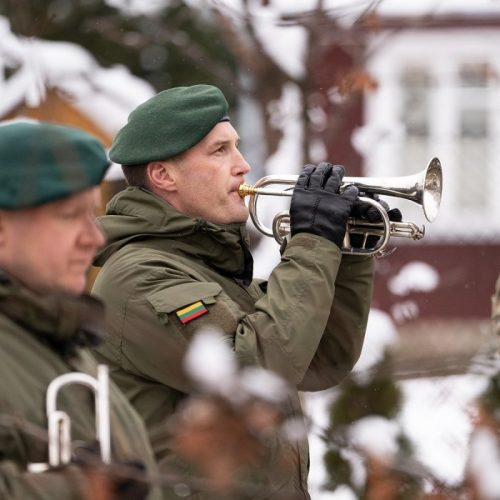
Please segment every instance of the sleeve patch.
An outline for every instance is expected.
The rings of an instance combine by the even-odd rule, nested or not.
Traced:
[[[176,314],[182,324],[185,324],[201,316],[206,313],[208,313],[208,309],[202,301],[198,301],[194,303],[176,311]]]

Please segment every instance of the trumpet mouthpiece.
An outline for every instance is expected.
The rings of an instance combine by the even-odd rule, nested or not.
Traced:
[[[238,193],[241,198],[243,198],[250,195],[255,194],[255,188],[251,185],[243,183],[238,188]]]

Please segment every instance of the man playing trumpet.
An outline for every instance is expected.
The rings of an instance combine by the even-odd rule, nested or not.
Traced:
[[[103,308],[97,300],[83,294],[86,284],[86,273],[97,249],[104,244],[104,237],[94,221],[99,198],[98,186],[108,166],[105,150],[96,139],[77,129],[36,122],[13,122],[0,126],[0,377],[2,384],[0,395],[0,498],[5,499],[58,500],[101,498],[138,500],[158,498],[156,490],[147,485],[143,471],[154,474],[156,469],[150,446],[141,420],[114,383],[106,387],[111,421],[111,463],[105,465],[95,447],[97,434],[93,395],[82,385],[62,386],[57,396],[57,408],[67,413],[71,420],[71,438],[68,463],[49,464],[47,431],[46,394],[53,381],[76,372],[88,378],[97,377],[97,363],[88,349],[101,341],[103,334]]]
[[[101,360],[111,365],[115,378],[144,419],[162,471],[187,471],[189,466],[170,446],[165,421],[194,390],[181,362],[196,330],[215,326],[232,347],[242,366],[257,365],[278,373],[294,388],[287,402],[289,413],[300,415],[299,391],[319,391],[339,383],[350,371],[360,355],[371,301],[373,274],[373,257],[343,255],[341,251],[347,220],[357,203],[358,189],[352,185],[340,191],[344,169],[327,163],[307,166],[299,177],[291,203],[291,238],[282,250],[282,259],[266,282],[254,280],[246,224],[249,212],[237,190],[251,169],[238,148],[239,138],[228,117],[228,104],[220,89],[205,84],[164,90],[138,107],[115,138],[110,154],[112,160],[122,165],[129,187],[109,201],[106,215],[99,220],[110,242],[95,261],[101,268],[92,292],[107,303],[109,339],[96,350]],[[277,435],[269,443],[268,458],[259,470],[250,470],[255,494],[237,498],[294,500],[307,498],[308,450],[306,440],[291,442]],[[204,499],[221,497],[193,487],[189,498]]]

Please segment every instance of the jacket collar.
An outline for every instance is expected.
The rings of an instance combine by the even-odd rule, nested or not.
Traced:
[[[94,298],[87,295],[78,296],[62,295],[40,295],[30,290],[5,272],[0,269],[0,312],[17,324],[28,330],[60,352],[61,356],[70,358],[76,355],[78,348],[96,346],[104,336],[104,308],[101,302]]]
[[[114,196],[107,206],[106,215],[100,218],[99,221],[108,239],[108,244],[96,258],[96,265],[101,266],[113,254],[128,243],[147,240],[155,240],[155,247],[177,252],[197,260],[202,261],[222,274],[242,281],[245,285],[251,282],[253,271],[253,260],[249,250],[249,239],[245,224],[231,224],[225,225],[215,224],[202,219],[188,216],[179,212],[166,202],[151,192],[138,188],[128,188]]]

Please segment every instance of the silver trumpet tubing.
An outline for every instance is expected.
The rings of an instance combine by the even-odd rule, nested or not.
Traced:
[[[42,472],[71,463],[72,455],[71,422],[69,415],[65,412],[57,409],[57,399],[59,391],[66,386],[74,384],[80,384],[92,390],[95,398],[95,407],[96,435],[100,448],[100,457],[103,463],[111,463],[111,455],[110,414],[109,405],[109,374],[107,365],[98,365],[97,378],[81,372],[72,372],[58,376],[49,384],[46,396],[46,407],[48,422],[48,451],[49,459],[48,463],[28,463],[28,472]]]
[[[438,158],[433,158],[424,170],[414,175],[395,177],[344,177],[342,182],[341,189],[349,185],[356,185],[361,193],[383,195],[406,199],[421,205],[425,216],[429,222],[433,222],[438,215],[442,192],[442,167]],[[380,212],[381,222],[371,223],[361,219],[349,218],[347,222],[346,233],[342,249],[342,253],[354,255],[384,255],[391,236],[418,240],[424,237],[426,228],[418,226],[412,222],[398,222],[390,221],[386,211],[380,203],[373,199],[362,195],[360,200],[371,205]],[[273,236],[280,245],[290,231],[290,217],[288,211],[277,213],[274,217],[272,227],[268,227],[262,223],[257,214],[257,206],[259,195],[291,197],[299,175],[271,175],[262,178],[253,185],[243,184],[239,186],[239,193],[241,197],[249,197],[248,207],[251,219],[257,230],[267,236]],[[363,243],[358,247],[352,247],[351,240],[352,235],[359,235]],[[366,247],[369,236],[379,237],[374,247]],[[284,189],[269,188],[270,185],[277,186],[288,186]]]

